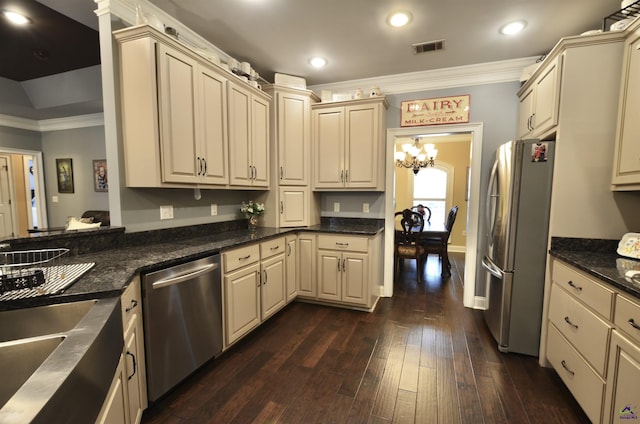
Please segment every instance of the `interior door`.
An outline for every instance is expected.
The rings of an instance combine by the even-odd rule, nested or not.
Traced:
[[[9,158],[6,156],[0,156],[0,237],[5,238],[14,236],[13,225],[13,217],[11,199],[9,163]]]

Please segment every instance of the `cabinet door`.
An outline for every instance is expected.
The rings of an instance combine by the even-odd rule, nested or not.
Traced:
[[[613,184],[640,184],[640,121],[638,117],[640,113],[640,31],[637,31],[631,39],[625,43],[626,50],[625,54],[623,76],[623,89],[619,112],[616,149],[614,159],[614,169]]]
[[[317,294],[316,259],[316,254],[315,235],[300,234],[298,238],[299,256],[299,268],[298,266],[299,275],[297,288],[298,292],[298,296],[303,297],[316,298]]]
[[[519,99],[518,136],[519,139],[524,139],[528,137],[532,130],[532,121],[534,97],[533,84],[521,95]]]
[[[126,379],[124,363],[124,359],[121,355],[114,379],[108,392],[101,410],[96,420],[97,424],[129,424],[130,422],[127,412],[126,395],[125,383]]]
[[[291,237],[287,237],[286,243],[287,247],[286,252],[286,299],[287,303],[295,299],[297,293],[296,282],[298,279],[298,260],[297,237],[293,236]]]
[[[557,125],[558,119],[560,88],[561,77],[560,79],[562,56],[559,56],[548,65],[544,71],[534,83],[534,87],[535,95],[534,99],[533,124],[534,130],[532,134],[533,137],[540,136]]]
[[[125,335],[125,368],[126,368],[129,416],[132,424],[137,424],[141,422],[143,410],[146,408],[147,401],[146,392],[146,379],[144,375],[145,371],[142,325],[141,315],[137,314],[132,317]]]
[[[161,139],[161,153],[163,182],[186,183],[198,182],[196,135],[196,72],[197,62],[178,51],[163,45],[159,43],[158,50],[158,68]]]
[[[380,104],[373,105],[351,106],[346,107],[346,123],[345,170],[345,186],[352,188],[376,188],[379,171],[378,167],[380,146],[379,124]]]
[[[344,302],[366,305],[369,295],[368,291],[369,277],[368,273],[369,267],[369,260],[367,254],[351,253],[343,253],[343,271],[341,300]]]
[[[309,192],[307,188],[303,187],[282,187],[279,189],[280,195],[280,203],[279,207],[280,217],[280,227],[291,227],[304,226],[308,225],[307,217],[308,215]]]
[[[226,95],[226,78],[211,70],[202,67],[199,74],[200,82],[200,142],[196,165],[199,167],[199,172],[203,183],[218,184],[227,184],[229,179],[227,159],[228,153]]]
[[[268,167],[269,161],[269,104],[267,100],[256,96],[252,96],[251,103],[252,107],[251,112],[251,159],[250,163],[253,168],[253,178],[252,185],[256,186],[265,187],[269,187],[269,171]]]
[[[229,162],[230,184],[235,185],[251,185],[254,173],[250,163],[251,145],[251,120],[250,116],[251,110],[251,96],[248,90],[244,89],[229,81],[228,86],[229,156]]]
[[[318,268],[318,298],[337,301],[341,300],[341,285],[343,261],[342,252],[319,250],[317,258]]]
[[[285,255],[281,254],[262,262],[261,272],[262,272],[261,296],[262,308],[262,320],[265,320],[285,305],[285,286],[286,282],[285,277],[286,273],[285,268]]]
[[[256,263],[224,276],[226,321],[226,330],[227,346],[240,338],[254,328],[260,324],[260,265]]]
[[[618,423],[630,418],[634,418],[638,412],[637,408],[638,404],[638,395],[640,392],[640,347],[624,337],[617,330],[613,330],[611,349],[609,359],[608,378],[607,385],[605,406],[604,423]]]
[[[315,155],[314,182],[314,188],[342,188],[344,185],[344,175],[345,171],[344,152],[345,125],[344,114],[344,108],[340,107],[320,109],[314,111],[314,149]]]
[[[310,118],[309,109],[310,97],[288,93],[277,93],[278,109],[278,177],[281,185],[307,185],[309,176]]]

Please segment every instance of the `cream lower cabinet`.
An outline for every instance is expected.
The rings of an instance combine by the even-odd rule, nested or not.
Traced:
[[[297,295],[297,283],[299,275],[298,239],[297,235],[292,235],[286,237],[286,302],[288,303],[294,300]]]
[[[640,114],[640,26],[636,23],[636,30],[628,35],[625,44],[625,50],[623,62],[623,73],[620,100],[613,168],[613,180],[614,190],[640,190],[640,122],[637,118]]]
[[[616,296],[614,322],[616,328],[613,332],[609,359],[608,378],[605,407],[605,412],[603,422],[608,423],[618,423],[629,418],[636,417],[640,411],[638,411],[640,392],[640,300],[630,298],[625,295],[619,294]]]
[[[255,328],[285,305],[286,245],[284,236],[273,240],[223,252],[224,268],[223,282],[224,286],[225,332],[225,346],[229,346]]]
[[[298,297],[334,304],[369,309],[374,305],[378,297],[381,273],[379,254],[381,247],[381,236],[369,237],[363,236],[316,234],[317,247],[313,253],[308,251],[303,253],[304,247],[300,243],[300,258],[301,270],[306,267],[307,271],[315,267],[315,276],[300,277],[301,285],[298,290]],[[311,255],[315,255],[315,262],[311,262]],[[303,290],[302,283],[309,284]]]
[[[585,273],[554,258],[551,271],[553,281],[547,317],[548,325],[546,354],[549,361],[593,423],[618,423],[637,416],[640,391],[640,301]]]
[[[124,348],[116,372],[115,376],[98,418],[97,422],[102,423],[137,424],[141,422],[143,410],[147,408],[146,366],[144,352],[144,341],[142,319],[142,306],[139,276],[136,276],[127,288],[121,297],[124,344]]]
[[[315,299],[317,296],[316,254],[316,235],[312,233],[303,232],[298,235],[298,248],[299,254],[298,258],[299,268],[297,287],[298,297],[301,298]]]

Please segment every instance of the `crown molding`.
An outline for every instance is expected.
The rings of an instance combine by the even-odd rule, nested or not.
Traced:
[[[97,113],[95,114],[79,115],[79,116],[41,120],[34,120],[5,115],[0,115],[0,126],[16,128],[40,132],[43,132],[81,128],[100,126],[104,125],[104,113]]]
[[[383,76],[363,79],[316,85],[307,88],[317,92],[321,90],[329,90],[339,92],[349,91],[364,87],[379,86],[384,95],[452,88],[468,86],[519,81],[523,69],[537,61],[539,56],[464,66]]]

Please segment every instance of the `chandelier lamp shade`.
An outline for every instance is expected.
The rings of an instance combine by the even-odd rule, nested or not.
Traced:
[[[415,136],[413,144],[407,143],[402,145],[402,151],[396,151],[394,157],[397,167],[402,168],[402,167],[412,169],[414,174],[418,173],[421,168],[432,167],[435,165],[435,160],[438,151],[435,148],[434,144],[420,144],[420,139]]]

